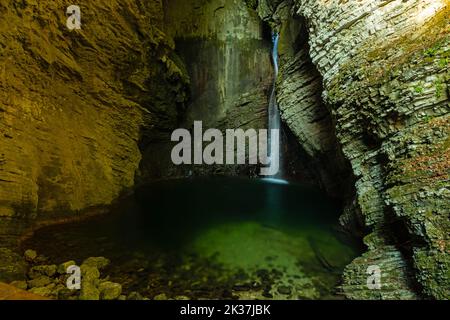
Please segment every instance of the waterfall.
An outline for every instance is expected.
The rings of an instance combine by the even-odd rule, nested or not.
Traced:
[[[281,118],[277,103],[276,90],[276,83],[278,75],[279,70],[278,61],[278,52],[279,34],[274,32],[272,39],[273,43],[272,52],[272,58],[274,69],[274,78],[272,90],[269,102],[268,119],[268,128],[270,133],[272,129],[277,129],[280,131],[280,135],[279,162],[279,173],[271,178],[278,179],[282,179],[283,175],[283,160],[281,144]],[[269,135],[269,147],[271,142],[272,137]],[[270,159],[276,155],[269,154]],[[268,149],[270,150],[270,146]]]
[[[270,178],[262,179],[268,183],[266,190],[266,214],[265,218],[267,227],[268,226],[275,228],[281,223],[283,216],[283,186],[289,183],[283,179],[283,158],[281,144],[282,143],[281,136],[281,118],[277,103],[276,92],[276,83],[279,69],[278,64],[278,50],[279,34],[274,32],[273,37],[272,57],[274,69],[274,78],[272,90],[269,102],[268,119],[268,128],[270,133],[272,129],[276,129],[280,130],[279,141],[280,146],[278,155],[273,155],[269,153],[269,158],[271,162],[273,156],[279,156],[279,169],[278,173]],[[269,134],[269,146],[268,150],[271,150],[270,146],[272,138]]]

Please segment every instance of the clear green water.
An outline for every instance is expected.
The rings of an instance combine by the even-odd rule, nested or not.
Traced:
[[[75,259],[79,264],[89,256],[105,256],[112,261],[111,265],[104,273],[113,280],[123,284],[126,293],[137,291],[150,299],[163,292],[169,299],[181,296],[197,299],[207,298],[212,299],[320,299],[337,297],[336,290],[342,270],[358,253],[356,247],[343,242],[336,231],[339,207],[319,191],[306,186],[273,184],[267,181],[230,178],[199,178],[186,180],[174,180],[154,183],[141,188],[132,196],[124,200],[106,216],[98,217],[80,223],[50,227],[38,231],[35,236],[24,243],[24,248],[34,249],[50,258],[53,264]]]

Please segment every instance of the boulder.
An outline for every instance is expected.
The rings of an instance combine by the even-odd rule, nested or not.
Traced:
[[[33,250],[29,249],[25,251],[24,256],[25,260],[29,262],[33,262],[37,257],[37,252]]]
[[[81,268],[82,280],[84,282],[97,282],[100,277],[100,272],[98,268],[94,266],[84,264],[79,268]]]
[[[104,269],[104,268],[110,264],[110,260],[104,257],[90,257],[83,262],[82,265],[85,265],[92,266],[100,270]]]
[[[75,265],[76,265],[76,262],[72,260],[70,261],[68,261],[61,264],[57,267],[57,272],[62,275],[67,273],[67,270],[70,266]]]
[[[42,275],[46,275],[47,276],[52,277],[56,274],[57,268],[57,266],[55,265],[42,265],[38,266],[35,266],[30,269],[29,276],[33,279],[38,277]]]
[[[82,300],[100,300],[100,291],[93,282],[82,282],[81,290],[79,299]]]

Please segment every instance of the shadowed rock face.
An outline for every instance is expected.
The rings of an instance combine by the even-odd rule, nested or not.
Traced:
[[[273,68],[270,59],[271,42],[270,31],[265,35],[262,21],[255,12],[249,9],[243,1],[229,1],[224,5],[220,0],[206,2],[197,0],[190,1],[181,0],[177,1],[169,1],[165,9],[165,20],[167,31],[176,41],[176,50],[185,62],[191,82],[191,99],[188,107],[185,121],[187,127],[192,126],[194,120],[202,120],[205,126],[217,126],[218,121],[227,117],[227,113],[238,105],[241,98],[252,95],[251,100],[259,100],[260,108],[267,109],[267,99],[257,98],[265,95],[270,90],[273,80]],[[259,124],[257,128],[266,126],[267,115],[259,113]],[[246,118],[243,122],[250,120]]]
[[[241,1],[228,1],[224,6],[223,1],[179,0],[164,1],[164,31],[174,42],[176,55],[185,67],[184,71],[189,79],[189,99],[186,104],[185,112],[179,117],[178,127],[191,130],[195,121],[203,121],[203,129],[216,128],[223,130],[231,128],[258,129],[267,127],[267,111],[268,99],[267,94],[273,83],[273,69],[270,59],[270,30],[268,41],[265,37],[263,23],[256,13],[250,9]],[[187,175],[224,174],[233,175],[237,174],[252,175],[257,168],[250,168],[246,166],[181,166],[177,168],[167,168],[169,173],[156,176],[155,164],[164,163],[171,163],[170,154],[172,145],[161,143],[158,155],[149,148],[144,154],[145,159],[141,163],[141,172],[151,172],[145,178],[160,178],[169,175]],[[170,142],[170,135],[165,139]]]
[[[297,47],[298,29],[292,27],[293,18],[304,20],[307,26],[302,35],[308,38],[308,46],[301,46],[293,51],[286,50],[282,60],[278,96],[284,119],[309,154],[320,163],[332,161],[333,153],[325,153],[332,145],[329,116],[334,128],[336,139],[346,159],[350,162],[356,189],[354,196],[348,195],[349,203],[340,221],[351,229],[362,222],[367,231],[364,239],[369,251],[348,266],[344,276],[343,292],[350,298],[415,298],[417,292],[423,296],[445,299],[449,298],[449,278],[448,231],[450,227],[448,216],[449,131],[448,58],[449,47],[448,28],[449,7],[446,1],[317,1],[248,1],[261,16],[281,31],[281,41]],[[382,290],[370,291],[366,285],[368,265],[379,265],[385,276]],[[321,77],[322,90],[315,75],[306,66],[305,47],[311,60]],[[324,99],[325,105],[319,101],[319,91]]]

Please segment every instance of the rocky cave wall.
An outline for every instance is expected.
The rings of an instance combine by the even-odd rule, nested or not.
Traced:
[[[88,208],[109,204],[123,192],[134,186],[142,156],[140,148],[152,149],[155,154],[158,146],[152,143],[164,138],[167,131],[176,126],[179,114],[187,97],[186,91],[188,79],[173,54],[174,43],[163,31],[163,9],[161,1],[109,0],[82,1],[82,30],[69,31],[66,26],[66,9],[72,2],[60,0],[52,1],[11,1],[0,2],[0,241],[2,245],[15,243],[16,237],[38,221],[51,221],[61,216],[72,217]]]
[[[262,0],[246,2],[274,27],[281,31],[281,41],[289,45],[281,53],[282,70],[279,81],[278,97],[283,118],[313,157],[320,157],[330,146],[329,139],[316,139],[323,133],[329,132],[329,121],[317,121],[316,114],[327,112],[310,92],[320,90],[317,80],[312,78],[312,73],[303,71],[305,60],[300,58],[304,54],[305,46],[298,47],[292,21],[304,20],[307,27],[303,35],[308,38],[308,55],[321,77],[323,89],[322,97],[333,123],[337,140],[346,159],[350,162],[356,189],[341,217],[341,223],[352,228],[362,222],[365,228],[367,252],[352,262],[345,270],[342,289],[347,297],[370,299],[450,298],[449,255],[449,152],[449,25],[449,2],[437,0],[391,0],[369,1],[307,0],[279,1]],[[382,290],[369,290],[366,284],[367,268],[372,265],[380,266],[382,274]]]

